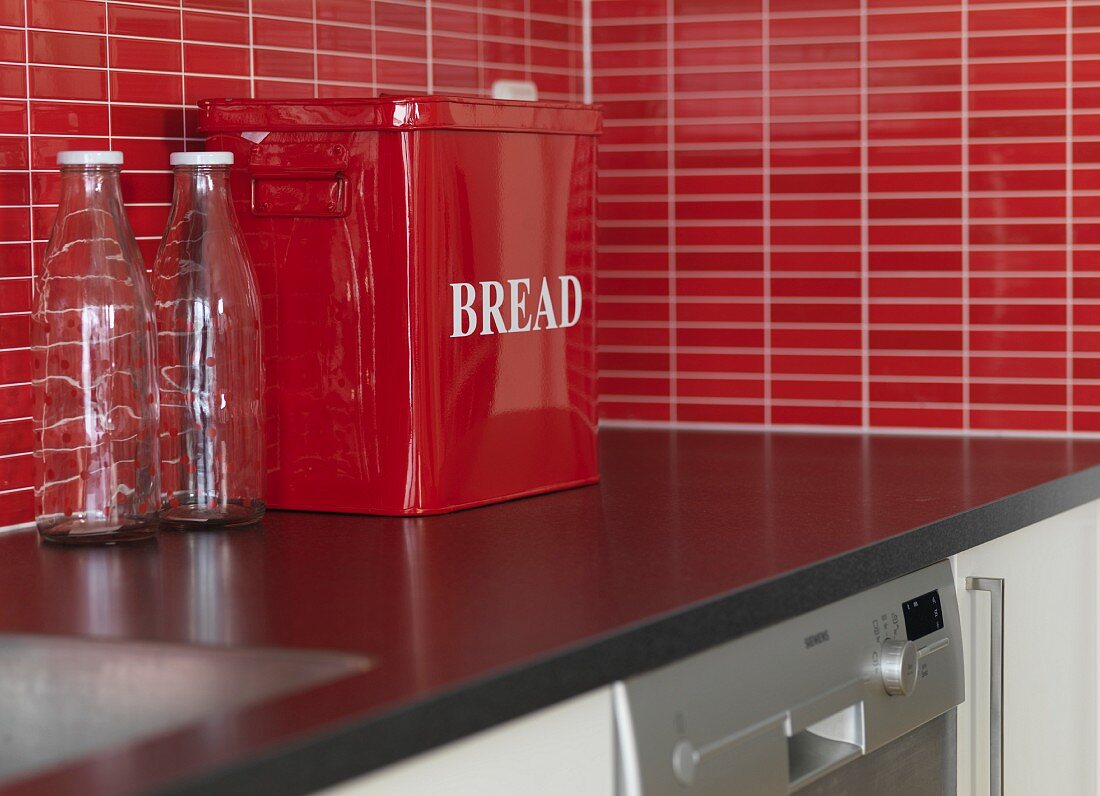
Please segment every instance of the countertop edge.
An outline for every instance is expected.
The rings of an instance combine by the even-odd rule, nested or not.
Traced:
[[[1100,497],[1100,464],[1030,488],[802,568],[742,588],[486,676],[413,703],[305,737],[240,762],[156,791],[163,796],[214,796],[247,792],[294,796],[344,782],[592,690],[691,655],[841,599],[1054,516]]]

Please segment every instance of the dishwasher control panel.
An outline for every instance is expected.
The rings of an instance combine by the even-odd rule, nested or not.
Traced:
[[[961,703],[964,697],[962,645],[953,574],[949,562],[944,561],[824,607],[615,685],[617,785],[620,796],[661,796],[665,794],[709,794],[765,796],[791,793],[921,727]]]

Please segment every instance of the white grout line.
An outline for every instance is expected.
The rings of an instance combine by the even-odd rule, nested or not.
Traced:
[[[1065,75],[1066,82],[1065,93],[1065,208],[1066,324],[1066,429],[1069,434],[1074,432],[1074,407],[1075,403],[1074,380],[1074,223],[1075,208],[1074,203],[1073,145],[1074,113],[1073,80],[1074,55],[1073,30],[1073,0],[1067,0],[1065,14],[1066,36]]]
[[[247,14],[248,24],[249,75],[249,98],[256,98],[256,79],[255,81],[256,69],[254,39],[254,29],[255,23],[253,7],[254,0],[248,0],[248,10]],[[372,42],[372,53],[373,51],[373,40]]]
[[[675,73],[675,35],[674,18],[675,0],[666,0],[667,18],[665,30],[665,50],[667,157],[666,162],[668,171],[667,182],[668,189],[667,208],[668,228],[667,232],[669,244],[668,255],[668,288],[669,310],[669,371],[674,373],[678,370],[677,343],[677,277],[676,240],[677,236],[676,185],[676,159],[675,104],[676,100]],[[677,419],[678,393],[676,379],[672,377],[669,381],[669,417],[674,423]]]
[[[375,4],[371,1],[370,8],[370,28],[371,48],[370,59],[371,63],[373,91],[376,96],[379,92],[379,86],[380,82],[378,73],[377,44],[377,29],[375,23]]]
[[[593,104],[593,63],[592,40],[592,0],[582,0],[582,63],[583,85],[583,103],[588,104]]]
[[[181,133],[183,137],[183,151],[188,151],[188,142],[186,138],[187,130],[186,74],[187,70],[184,25],[184,15],[183,0],[179,0],[180,47],[180,73],[179,77],[181,102],[180,109]]]
[[[27,182],[28,194],[27,199],[29,222],[29,236],[32,242],[35,238],[35,222],[32,208],[34,200],[33,163],[33,141],[32,136],[31,113],[30,56],[30,33],[28,23],[30,19],[29,5],[31,0],[24,0],[23,5],[25,27],[24,36],[25,56],[29,62],[24,66],[26,94],[26,117],[27,131],[26,135],[27,153]],[[34,243],[29,245],[29,255],[31,271],[31,303],[32,309],[37,299],[36,295],[37,267]]]
[[[770,108],[772,93],[771,85],[770,26],[771,13],[770,0],[763,0],[761,62],[762,84],[761,142],[762,154],[762,222],[763,278],[762,289],[763,315],[762,319],[764,331],[763,340],[764,416],[763,421],[765,427],[771,427],[772,423],[772,306],[771,284],[772,280],[772,260],[773,248],[771,235],[772,225],[771,212],[772,194],[771,187],[772,177],[771,154],[771,117]]]
[[[112,114],[111,101],[112,97],[111,74],[111,60],[110,9],[108,0],[103,0],[104,20],[103,34],[104,38],[106,87],[107,133],[108,149],[113,149],[112,130]],[[30,54],[27,52],[28,62]]]
[[[311,0],[311,19],[312,51],[313,95],[315,99],[319,97],[318,51],[318,29],[317,0]],[[429,54],[430,52],[430,42],[429,44]]]
[[[435,92],[434,69],[433,55],[434,51],[433,44],[433,33],[432,0],[426,0],[425,4],[426,34],[426,57],[427,65],[426,69],[427,73],[426,80],[427,93],[430,95]],[[525,19],[525,24],[528,24]]]
[[[488,91],[485,79],[484,54],[484,45],[485,41],[484,32],[484,17],[483,0],[477,0],[476,9],[477,39],[476,43],[477,49],[478,94],[481,96],[488,96]]]
[[[860,0],[860,58],[861,62],[860,79],[860,279],[861,391],[861,424],[866,430],[870,425],[870,404],[869,351],[870,347],[869,308],[870,281],[869,176],[868,172],[869,158],[868,100],[869,62],[867,55],[867,0]]]
[[[962,246],[961,277],[962,349],[963,393],[962,424],[964,432],[970,429],[970,344],[971,340],[970,321],[970,270],[972,250],[970,228],[970,150],[969,109],[971,93],[969,78],[969,0],[962,0],[959,37],[962,50],[960,54],[962,63],[960,92],[961,96],[961,150],[960,154],[961,194],[961,222]]]
[[[532,49],[531,34],[532,30],[531,25],[531,7],[530,0],[523,0],[524,18],[523,17],[524,29],[524,79],[528,81],[532,80]],[[431,0],[427,0],[430,6]]]

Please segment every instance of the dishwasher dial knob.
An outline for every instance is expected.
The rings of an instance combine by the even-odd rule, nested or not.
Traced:
[[[888,639],[882,643],[880,654],[880,671],[883,685],[887,693],[894,696],[904,696],[910,694],[916,686],[918,676],[917,659],[917,651],[914,642],[900,639]]]

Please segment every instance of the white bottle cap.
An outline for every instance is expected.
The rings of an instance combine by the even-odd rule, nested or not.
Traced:
[[[74,150],[72,151],[60,151],[57,156],[57,164],[62,165],[121,165],[123,161],[123,153],[118,151]]]
[[[191,151],[189,152],[173,152],[170,157],[170,165],[177,166],[230,165],[234,162],[233,152],[214,151],[208,152]]]

